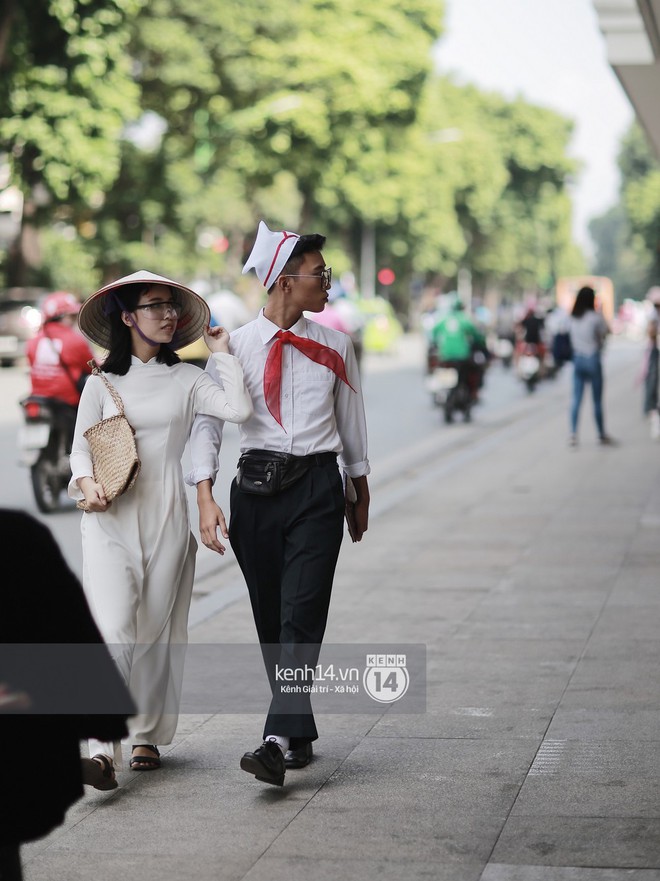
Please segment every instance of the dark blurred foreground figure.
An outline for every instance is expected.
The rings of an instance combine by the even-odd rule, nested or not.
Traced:
[[[573,354],[574,374],[570,421],[571,432],[568,443],[572,446],[577,446],[577,432],[579,415],[585,384],[591,384],[594,418],[598,432],[599,442],[606,445],[612,444],[612,440],[605,431],[602,403],[603,377],[601,354],[609,329],[604,317],[595,307],[595,292],[593,288],[586,286],[579,290],[571,313],[570,326],[570,337]]]
[[[50,531],[31,515],[17,510],[0,509],[0,532],[14,562],[15,577],[5,574],[0,591],[0,792],[0,881],[21,881],[20,844],[43,837],[64,821],[67,809],[83,795],[83,783],[105,790],[115,788],[117,783],[100,761],[80,757],[80,740],[91,736],[111,741],[126,736],[128,715],[134,712],[132,702],[91,615],[79,581],[67,565]],[[105,715],[103,709],[121,707],[124,712]]]

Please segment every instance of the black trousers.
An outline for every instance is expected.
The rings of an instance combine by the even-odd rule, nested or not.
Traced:
[[[336,462],[327,461],[323,464],[315,464],[293,485],[275,496],[265,497],[242,492],[234,481],[231,487],[229,537],[248,588],[255,623],[273,696],[264,728],[264,735],[290,736],[292,749],[318,738],[309,693],[283,693],[277,670],[291,666],[309,671],[317,662],[326,625],[334,573],[343,535],[344,501],[342,482]],[[307,675],[296,684],[309,685],[314,677]]]

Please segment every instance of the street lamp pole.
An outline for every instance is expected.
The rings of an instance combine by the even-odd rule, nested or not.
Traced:
[[[360,289],[362,297],[369,299],[374,298],[375,294],[376,270],[376,242],[375,229],[373,225],[363,222],[362,227],[361,249],[360,272]]]

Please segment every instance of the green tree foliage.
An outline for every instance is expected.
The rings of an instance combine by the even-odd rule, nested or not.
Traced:
[[[459,267],[469,268],[477,288],[500,287],[512,292],[550,287],[557,276],[583,270],[583,259],[571,241],[571,204],[566,190],[576,165],[566,156],[571,124],[558,114],[519,100],[510,102],[496,94],[483,93],[473,87],[459,87],[446,78],[432,78],[427,81],[416,126],[409,128],[407,144],[399,159],[399,191],[402,195],[401,219],[392,235],[393,251],[398,239],[407,242],[406,258],[412,270],[445,287],[455,287]]]
[[[566,154],[573,124],[553,111],[532,105],[520,99],[510,102],[496,95],[481,94],[475,97],[479,116],[495,139],[494,152],[506,175],[505,185],[493,209],[486,218],[470,213],[464,222],[472,234],[468,256],[476,278],[498,280],[515,289],[549,289],[573,262],[575,255],[571,245],[571,209],[567,188],[576,165]]]
[[[570,207],[565,186],[575,167],[565,156],[571,124],[550,111],[456,85],[432,74],[431,51],[441,32],[443,0],[363,0],[300,0],[293,8],[279,0],[220,4],[215,0],[49,0],[43,9],[36,0],[27,0],[13,24],[16,35],[0,125],[0,145],[12,152],[15,170],[34,203],[41,184],[47,193],[42,215],[65,223],[54,230],[45,253],[49,259],[60,228],[79,279],[88,271],[87,254],[102,280],[144,266],[180,277],[220,276],[231,285],[247,284],[239,272],[258,217],[280,227],[327,232],[334,268],[358,270],[365,229],[375,233],[377,266],[392,265],[399,279],[392,295],[404,303],[413,278],[453,287],[460,267],[470,268],[479,286],[505,285],[514,290],[543,285],[576,256],[570,245]]]
[[[651,152],[649,145],[639,126],[634,124],[624,139],[619,161],[622,178],[622,194],[630,228],[632,247],[640,256],[644,255],[648,263],[648,284],[657,284],[660,277],[660,164]]]
[[[602,215],[593,219],[589,225],[590,234],[596,248],[594,258],[594,274],[608,277],[612,280],[618,304],[625,299],[642,299],[648,290],[651,273],[652,255],[643,247],[640,238],[632,238],[629,220],[624,205],[619,202]]]
[[[594,272],[612,277],[619,302],[625,298],[642,299],[650,286],[657,285],[660,278],[660,164],[650,149],[648,141],[638,124],[634,122],[622,140],[618,161],[621,174],[621,201],[603,215],[591,221],[590,230],[596,246]]]
[[[131,76],[131,60],[127,52],[126,18],[137,12],[140,0],[12,0],[5,5],[0,27],[0,151],[9,156],[13,177],[25,194],[26,221],[40,225],[60,209],[73,204],[93,206],[102,202],[104,192],[113,184],[119,169],[119,137],[125,122],[137,116],[139,92]]]
[[[330,233],[345,233],[349,250],[355,220],[396,219],[400,200],[396,182],[390,182],[389,168],[401,142],[403,130],[414,121],[418,97],[429,72],[431,48],[440,31],[441,6],[438,0],[417,0],[402,5],[395,0],[355,4],[350,0],[310,0],[296,5],[294,13],[285,3],[248,0],[241,4],[218,4],[209,0],[190,0],[184,11],[174,0],[155,0],[145,8],[138,21],[134,45],[145,107],[165,118],[168,128],[163,144],[165,179],[183,234],[193,238],[198,227],[213,226],[229,231],[228,263],[238,266],[245,250],[245,240],[266,207],[272,223],[288,227],[321,223]]]

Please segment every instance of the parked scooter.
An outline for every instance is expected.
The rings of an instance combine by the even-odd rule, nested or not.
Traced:
[[[56,399],[30,395],[19,402],[23,410],[24,423],[19,429],[18,443],[20,464],[30,468],[31,481],[37,507],[43,513],[51,513],[59,509],[61,493],[66,489],[71,476],[69,457],[75,423],[76,409]]]

